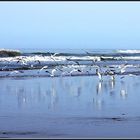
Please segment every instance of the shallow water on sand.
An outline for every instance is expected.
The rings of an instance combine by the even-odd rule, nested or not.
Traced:
[[[140,76],[126,76],[121,79],[121,76],[117,75],[115,81],[111,81],[110,76],[104,76],[102,82],[99,82],[98,76],[86,76],[64,77],[49,77],[23,78],[19,77],[15,78],[6,78],[0,79],[0,137],[17,137],[22,138],[27,137],[56,138],[81,138],[85,137],[96,138],[96,137],[105,138],[113,137],[117,138],[140,137],[139,128],[140,130],[140,112],[139,108],[140,98]]]

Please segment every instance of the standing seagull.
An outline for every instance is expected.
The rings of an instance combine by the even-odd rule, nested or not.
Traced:
[[[47,69],[45,72],[49,73],[51,77],[52,77],[56,76],[54,74],[56,71],[55,67],[54,70],[53,68],[51,72],[50,73]]]
[[[55,67],[51,72],[51,75],[49,76],[53,77],[55,72],[56,72],[56,71]]]
[[[107,73],[107,74],[111,76],[111,80],[114,81],[115,79],[115,71],[111,70],[105,72]]]
[[[96,74],[97,74],[100,81],[103,81],[102,76],[101,72],[100,74],[98,67],[96,70]]]

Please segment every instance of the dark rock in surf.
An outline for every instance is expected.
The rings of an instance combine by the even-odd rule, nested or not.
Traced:
[[[13,50],[5,49],[0,49],[0,57],[11,57],[20,56],[21,54],[21,52],[17,50]]]

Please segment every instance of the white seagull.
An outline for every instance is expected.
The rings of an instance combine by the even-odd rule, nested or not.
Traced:
[[[47,69],[48,67],[49,66],[43,66],[39,71],[40,73],[43,69]]]
[[[6,76],[8,76],[12,74],[25,73],[23,71],[19,71],[16,70],[11,72]]]
[[[49,76],[53,77],[55,72],[56,72],[56,69],[54,69],[51,71],[51,75]]]
[[[108,73],[107,74],[111,76],[111,80],[115,80],[115,72],[110,70],[106,72]]]
[[[102,79],[103,81],[102,76],[98,69],[96,69],[96,74],[97,74],[100,81],[102,81]]]
[[[123,64],[118,67],[119,69],[120,67],[120,72],[123,73],[124,73],[126,68],[128,65],[127,64]]]
[[[77,69],[72,69],[74,70],[70,71],[71,76],[73,72],[81,72],[81,70]]]

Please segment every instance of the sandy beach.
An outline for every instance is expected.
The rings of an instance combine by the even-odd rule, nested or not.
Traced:
[[[139,128],[140,130],[140,116],[139,105],[140,93],[139,95],[140,87],[140,76],[125,76],[122,80],[120,75],[115,76],[115,81],[111,81],[109,76],[104,76],[102,82],[99,82],[98,76],[86,76],[64,77],[48,77],[24,78],[20,77],[14,78],[0,78],[0,137],[3,138],[136,138],[140,137]]]

